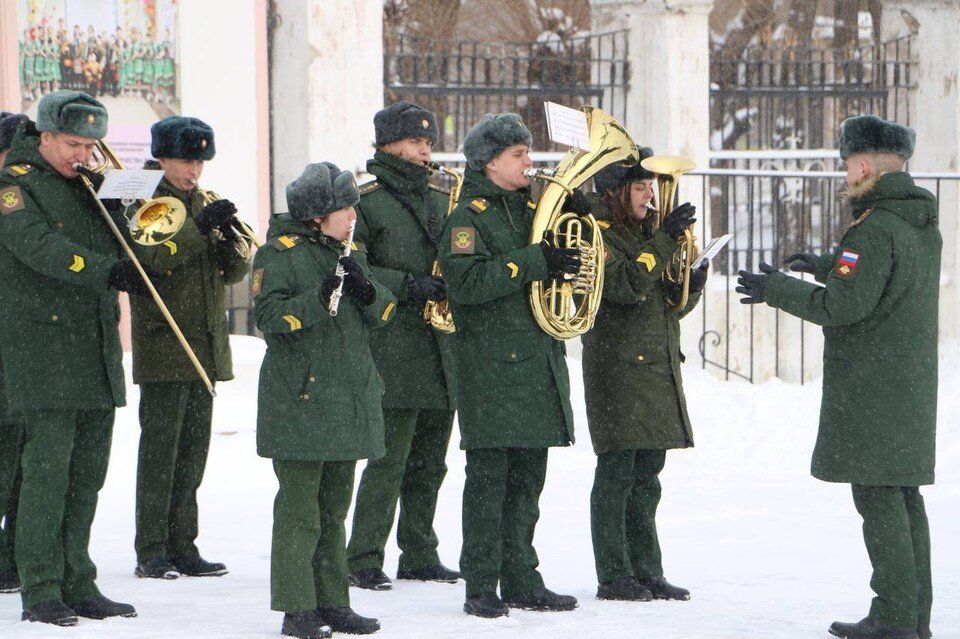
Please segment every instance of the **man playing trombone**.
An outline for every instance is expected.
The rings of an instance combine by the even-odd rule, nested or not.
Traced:
[[[227,573],[225,564],[203,560],[194,542],[198,534],[198,508],[196,494],[204,472],[210,442],[213,398],[152,299],[132,299],[133,380],[142,388],[139,411],[141,430],[136,487],[136,576],[143,578],[175,578],[180,574],[194,576],[218,576]],[[241,281],[249,270],[246,251],[236,249],[235,207],[229,200],[219,199],[197,186],[204,164],[215,156],[214,131],[198,118],[172,116],[153,124],[151,151],[157,162],[148,162],[146,168],[160,168],[165,172],[154,197],[173,197],[186,208],[186,218],[176,235],[162,244],[136,247],[141,261],[161,274],[158,286],[164,300],[209,378],[218,382],[234,379],[225,306],[225,286]]]
[[[22,586],[23,619],[60,625],[76,625],[78,616],[96,619],[136,615],[133,606],[104,598],[95,584],[96,568],[88,553],[90,530],[108,464],[115,408],[126,404],[118,324],[118,290],[145,295],[146,287],[130,258],[118,256],[120,248],[93,197],[81,182],[76,166],[88,162],[95,145],[107,132],[107,112],[100,102],[76,91],[56,91],[41,98],[36,123],[27,121],[20,126],[0,178],[0,294],[0,338],[6,389],[11,409],[23,412],[26,436],[21,462],[23,475],[17,524],[16,559]],[[108,212],[117,224],[126,223],[118,209]]]

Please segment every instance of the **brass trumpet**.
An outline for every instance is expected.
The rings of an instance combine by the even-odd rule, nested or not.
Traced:
[[[656,227],[660,226],[665,218],[671,213],[678,184],[679,176],[693,170],[696,166],[692,160],[683,157],[662,155],[649,157],[641,161],[641,166],[657,175],[659,200],[656,221]],[[682,235],[677,241],[677,249],[664,271],[663,280],[676,285],[680,292],[677,299],[666,298],[668,302],[675,311],[683,311],[689,298],[690,276],[694,259],[699,252],[696,238],[691,227],[687,227]]]
[[[232,240],[234,249],[238,255],[245,259],[249,259],[251,252],[251,245],[259,249],[263,243],[259,239],[251,227],[250,227],[235,215],[231,219],[230,223],[233,236]],[[221,198],[218,194],[212,191],[203,189],[199,189],[202,199],[203,207]],[[218,228],[211,231],[218,240],[223,241],[226,239],[225,234]],[[198,184],[194,182],[195,187]]]
[[[455,332],[456,328],[450,309],[448,299],[437,302],[429,300],[425,303],[423,314],[424,320],[440,332],[449,334]],[[462,172],[431,162],[427,162],[426,167],[434,171],[440,171],[452,177],[455,183],[450,192],[447,214],[448,216],[457,205],[464,178]],[[432,270],[432,276],[437,277],[442,276],[437,259],[435,259]]]

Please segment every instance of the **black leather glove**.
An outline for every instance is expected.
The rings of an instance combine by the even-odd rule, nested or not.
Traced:
[[[436,302],[443,301],[446,297],[445,284],[442,277],[431,276],[415,277],[409,274],[407,282],[407,297],[409,301],[419,302],[428,300]]]
[[[339,259],[339,263],[343,266],[345,271],[344,280],[344,292],[352,297],[356,302],[362,306],[366,306],[372,303],[375,297],[375,290],[371,282],[366,278],[360,265],[351,256],[344,256]]]
[[[340,284],[341,280],[341,277],[336,275],[330,275],[324,279],[319,288],[319,298],[321,303],[325,308],[329,306],[331,296]]]
[[[553,237],[552,231],[547,231],[544,236],[539,245],[543,252],[547,265],[549,277],[559,281],[566,279],[564,276],[568,274],[576,274],[579,270],[581,266],[581,262],[578,249],[572,248],[562,248],[554,247],[552,243]]]
[[[197,216],[195,222],[200,232],[204,235],[209,235],[213,228],[222,228],[229,225],[230,220],[237,212],[237,208],[231,201],[224,199],[219,199],[205,206]]]
[[[785,258],[785,264],[789,265],[790,270],[796,272],[801,272],[811,274],[815,274],[820,257],[815,254],[798,252],[790,255]]]
[[[778,270],[768,264],[761,262],[759,266],[761,273],[753,273],[743,270],[739,271],[738,286],[735,288],[736,292],[746,296],[739,300],[743,304],[755,304],[765,302],[765,291],[769,274]]]
[[[672,239],[677,240],[684,232],[686,228],[696,222],[696,218],[692,217],[696,214],[696,207],[687,202],[674,209],[663,221],[661,227]]]
[[[709,261],[703,260],[701,264],[696,268],[691,270],[689,290],[690,293],[698,293],[702,291],[708,278]]]
[[[581,216],[585,216],[591,213],[591,203],[589,198],[578,188],[574,188],[572,192],[565,200],[562,210],[574,212]]]
[[[117,290],[125,292],[131,295],[145,296],[149,294],[149,289],[132,261],[129,257],[124,256],[120,258],[112,268],[108,276],[108,286]],[[159,273],[145,266],[144,270],[151,279],[159,277]]]

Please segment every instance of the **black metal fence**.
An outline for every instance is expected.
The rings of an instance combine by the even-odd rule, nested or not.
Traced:
[[[546,101],[555,101],[574,108],[584,105],[599,106],[621,120],[626,117],[628,68],[627,31],[619,31],[554,42],[514,43],[442,42],[420,37],[401,36],[392,49],[384,53],[385,98],[387,103],[405,99],[420,104],[436,112],[443,133],[436,149],[442,151],[456,151],[467,131],[484,113],[510,111],[520,113],[541,149],[548,139],[542,104]]]
[[[711,58],[711,127],[714,138],[710,146],[715,150],[728,149],[831,148],[835,146],[834,136],[840,122],[850,115],[871,113],[909,125],[912,118],[909,95],[917,80],[917,65],[910,35],[886,43],[846,50],[799,48],[748,48],[740,58],[724,58],[718,49]]]

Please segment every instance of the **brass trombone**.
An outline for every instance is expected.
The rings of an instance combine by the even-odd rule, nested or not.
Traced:
[[[122,164],[105,142],[98,140],[94,156],[94,166],[85,166],[78,163],[75,168],[80,174],[81,180],[96,204],[104,220],[128,257],[132,261],[151,295],[210,394],[216,397],[216,392],[212,383],[170,312],[130,246],[125,239],[111,216],[97,196],[96,189],[84,171],[90,171],[102,174],[110,167],[123,170]],[[186,216],[185,208],[177,198],[158,198],[144,203],[130,219],[131,237],[138,243],[149,246],[161,243],[176,234],[182,226]],[[174,200],[179,207],[157,201],[162,199]],[[133,231],[134,225],[141,232],[139,241]],[[151,225],[151,219],[159,226],[156,230]],[[158,241],[159,236],[168,238]],[[176,228],[171,234],[170,228]]]
[[[657,212],[656,226],[659,227],[672,210],[680,176],[696,168],[694,161],[684,157],[663,155],[649,157],[641,161],[641,166],[657,175],[659,208]],[[698,253],[697,240],[691,227],[687,227],[677,241],[677,249],[664,271],[663,280],[676,285],[680,292],[678,298],[672,299],[668,297],[667,301],[677,312],[684,309],[689,298],[690,278],[693,261]]]

